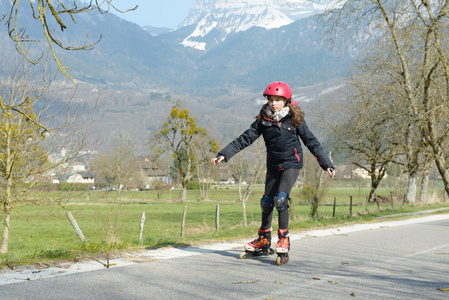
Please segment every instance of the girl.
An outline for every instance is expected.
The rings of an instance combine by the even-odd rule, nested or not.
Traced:
[[[271,245],[271,224],[274,207],[278,212],[278,242],[276,246],[276,253],[282,258],[277,264],[282,264],[288,262],[288,252],[290,248],[290,243],[288,235],[288,224],[289,220],[288,203],[289,195],[296,181],[303,164],[302,158],[303,154],[299,138],[315,157],[323,170],[327,170],[332,179],[335,175],[335,170],[331,161],[324,151],[319,142],[309,129],[304,119],[304,111],[298,106],[292,105],[291,100],[292,93],[290,88],[285,82],[273,82],[267,86],[263,94],[268,99],[268,103],[264,104],[257,118],[246,131],[220,151],[211,161],[214,166],[223,161],[227,162],[237,153],[250,145],[262,134],[267,150],[267,167],[265,187],[265,193],[260,201],[262,213],[262,223],[258,233],[259,237],[245,246],[245,251],[255,253],[261,251],[267,253]]]

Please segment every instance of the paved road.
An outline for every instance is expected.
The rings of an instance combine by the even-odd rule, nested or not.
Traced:
[[[242,260],[238,258],[240,250],[222,245],[227,250],[218,250],[194,248],[180,249],[172,258],[166,257],[159,251],[160,258],[149,262],[60,276],[56,274],[37,280],[20,280],[14,283],[0,285],[0,299],[408,299],[449,299],[449,214],[423,217],[401,221],[376,223],[298,233],[292,236],[291,262],[282,266],[276,266],[275,256],[260,259]],[[25,270],[17,273],[11,272],[5,276],[13,276],[17,279]]]

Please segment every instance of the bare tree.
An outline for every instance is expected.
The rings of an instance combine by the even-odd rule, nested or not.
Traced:
[[[310,201],[311,205],[310,216],[313,218],[318,218],[319,214],[318,207],[319,209],[319,204],[325,195],[329,180],[327,173],[322,172],[320,165],[316,163],[316,158],[310,153],[304,153],[303,162],[303,167],[298,178],[303,183],[303,187],[300,191],[301,196],[307,201]],[[294,211],[294,205],[295,204],[291,203],[290,208],[291,211]],[[292,212],[292,216],[294,215]]]
[[[186,202],[187,185],[195,173],[194,172],[198,165],[209,160],[209,156],[217,151],[217,145],[214,139],[209,138],[206,129],[199,127],[194,118],[190,116],[188,109],[183,108],[183,102],[177,101],[173,107],[167,120],[162,126],[160,130],[156,132],[150,141],[151,149],[154,149],[159,156],[166,151],[172,153],[175,160],[176,167],[179,173],[182,186],[181,201]]]
[[[128,189],[128,185],[129,181],[133,174],[135,174],[138,168],[136,160],[137,144],[133,139],[131,139],[127,133],[120,132],[115,135],[113,139],[112,146],[110,165],[112,166],[116,179],[118,192],[120,197],[120,191],[122,185],[126,191]]]
[[[413,188],[416,192],[416,161],[419,151],[416,150],[416,142],[422,140],[422,135],[432,149],[434,160],[443,179],[445,190],[449,195],[449,164],[445,156],[444,145],[448,138],[448,129],[440,124],[447,124],[447,116],[437,113],[448,107],[449,87],[449,53],[445,41],[448,37],[449,17],[448,13],[449,1],[418,1],[404,0],[396,1],[374,0],[359,1],[355,0],[339,0],[333,2],[325,12],[321,19],[328,29],[327,36],[337,42],[336,36],[347,38],[346,41],[353,41],[354,37],[368,39],[370,49],[384,49],[384,59],[390,62],[381,70],[394,86],[400,97],[406,110],[407,128],[404,135],[409,176],[409,191],[406,199],[413,203],[415,199]]]
[[[214,168],[211,167],[208,163],[204,162],[197,166],[197,175],[199,186],[200,196],[202,200],[206,200],[209,199],[209,193],[211,185],[213,181],[212,179],[213,177]]]
[[[372,81],[376,81],[377,77],[367,76],[371,73],[366,73],[362,72],[348,81],[345,95],[340,97],[346,99],[328,107],[328,111],[324,113],[329,118],[323,118],[323,122],[332,130],[334,136],[338,141],[337,145],[350,150],[350,153],[355,159],[353,163],[367,172],[371,178],[371,188],[369,196],[369,201],[376,201],[376,191],[381,181],[385,176],[388,165],[392,163],[397,163],[401,154],[402,154],[400,144],[397,139],[397,133],[401,128],[388,108],[392,105],[384,94],[388,92],[374,85]]]
[[[128,188],[128,183],[131,177],[137,173],[138,167],[136,157],[136,142],[131,139],[126,133],[120,132],[115,135],[112,139],[112,147],[110,151],[105,153],[99,154],[92,162],[92,168],[94,172],[103,178],[108,185],[108,191],[111,184],[115,183],[119,198],[120,198],[122,186],[126,192]]]
[[[216,168],[213,168],[210,164],[208,160],[205,160],[197,165],[196,172],[197,170],[197,175],[199,186],[200,196],[202,200],[207,200],[209,197],[210,188],[213,182],[214,174],[216,172]],[[200,147],[197,150],[198,152],[197,157],[209,157],[211,154],[211,147]],[[217,146],[213,140],[214,148],[215,150]]]
[[[90,163],[90,170],[96,175],[96,179],[97,185],[105,184],[106,186],[107,199],[109,199],[109,192],[116,179],[112,169],[110,161],[109,154],[105,152],[101,152],[96,154],[93,158]]]
[[[4,188],[1,192],[0,201],[4,217],[3,222],[3,231],[0,253],[6,253],[8,249],[11,213],[18,204],[27,202],[27,193],[41,178],[50,176],[54,168],[67,162],[78,155],[80,151],[85,145],[87,132],[79,124],[81,114],[73,104],[71,99],[59,99],[52,89],[60,87],[53,84],[54,75],[43,65],[39,69],[33,68],[15,56],[9,56],[9,66],[2,65],[0,79],[0,97],[2,101],[0,125],[0,150],[0,177]],[[28,185],[23,185],[26,181]]]
[[[55,48],[59,48],[65,50],[90,50],[101,41],[101,36],[93,43],[88,41],[89,37],[88,29],[86,29],[86,40],[81,46],[73,46],[64,44],[58,36],[58,30],[52,28],[58,27],[61,33],[70,26],[75,24],[78,16],[95,10],[101,14],[114,10],[122,13],[137,9],[137,6],[133,8],[122,11],[113,5],[113,0],[94,0],[83,2],[76,0],[72,1],[56,0],[31,0],[25,1],[13,0],[11,1],[3,1],[11,5],[5,9],[6,13],[0,15],[0,21],[5,21],[9,36],[15,45],[18,52],[34,65],[41,61],[42,56],[34,59],[29,56],[28,52],[24,50],[23,45],[30,42],[44,41],[51,53],[53,58],[61,72],[68,78],[73,81],[67,71],[69,68],[62,65],[55,52]],[[37,21],[34,26],[42,28],[41,36],[35,37],[28,34],[27,29],[23,24],[24,19]]]
[[[136,154],[136,143],[125,132],[119,132],[112,137],[111,148],[108,152],[103,152],[96,155],[92,160],[90,166],[91,170],[95,173],[98,179],[102,179],[106,184],[107,199],[109,199],[109,193],[112,189],[114,184],[120,200],[122,197],[122,188],[127,192],[129,179],[133,176],[138,173],[138,168]],[[123,200],[117,205],[111,200],[108,206],[108,213],[105,217],[98,209],[97,212],[99,224],[106,236],[108,243],[119,242],[116,234],[120,227],[120,223],[123,216]]]
[[[259,139],[252,145],[253,151],[239,152],[231,164],[233,170],[238,180],[238,184],[239,200],[242,204],[243,221],[245,228],[248,225],[246,213],[246,203],[251,195],[253,190],[265,167],[266,157],[265,152],[266,154],[265,146],[262,139]],[[243,182],[247,182],[244,189]],[[249,157],[248,157],[244,155],[250,153]]]

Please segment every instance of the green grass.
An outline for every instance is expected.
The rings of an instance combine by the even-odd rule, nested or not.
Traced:
[[[17,206],[12,212],[8,253],[0,256],[0,263],[27,263],[37,261],[64,259],[72,259],[97,253],[117,250],[151,248],[169,245],[190,245],[202,242],[221,241],[239,238],[254,238],[260,223],[260,198],[263,193],[263,186],[257,186],[246,205],[248,227],[243,227],[242,205],[238,200],[238,189],[224,187],[212,188],[209,196],[210,200],[202,201],[198,191],[188,191],[188,202],[179,203],[179,191],[165,192],[158,201],[155,191],[142,192],[138,191],[122,193],[122,199],[117,200],[117,192],[110,192],[107,200],[105,191],[80,192],[60,194],[56,193],[33,193],[32,197],[39,200],[32,204]],[[449,207],[449,203],[407,205],[403,205],[399,197],[395,195],[396,202],[393,210],[390,203],[382,204],[381,211],[377,211],[377,205],[366,205],[365,201],[369,188],[331,187],[321,201],[318,219],[310,219],[310,204],[305,200],[300,198],[300,189],[295,188],[292,192],[292,201],[290,219],[290,228],[292,232],[305,229],[330,226],[337,224],[372,221],[377,216],[445,207]],[[88,242],[84,244],[80,242],[66,215],[69,210],[72,214]],[[143,244],[139,240],[139,232],[142,212],[147,213],[143,234]],[[181,238],[181,224],[184,206],[188,206],[185,227],[185,235]],[[220,229],[217,233],[215,225],[215,215],[217,203],[220,208]],[[391,189],[379,189],[379,194],[390,197]],[[338,200],[334,218],[332,217],[334,196]],[[352,217],[348,216],[350,212],[349,198],[353,195]],[[277,228],[277,212],[274,213],[273,228]]]

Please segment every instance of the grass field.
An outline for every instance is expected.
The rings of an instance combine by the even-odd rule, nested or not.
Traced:
[[[118,250],[192,244],[203,242],[231,240],[237,238],[255,238],[257,230],[260,225],[260,207],[259,200],[263,192],[263,186],[257,186],[246,205],[247,227],[243,227],[242,203],[238,201],[238,188],[221,186],[210,189],[209,200],[202,201],[198,191],[188,191],[188,199],[186,203],[179,203],[179,191],[165,192],[159,200],[155,191],[134,191],[121,194],[121,199],[117,199],[117,192],[94,191],[71,193],[35,193],[32,197],[37,200],[32,204],[17,206],[12,213],[8,254],[0,255],[0,263],[27,263],[35,261],[62,258],[73,258],[91,253]],[[329,226],[336,224],[372,221],[377,216],[445,207],[449,207],[449,200],[445,204],[434,189],[431,193],[431,203],[403,204],[401,195],[394,193],[392,189],[382,188],[377,192],[389,200],[391,196],[395,200],[394,207],[388,202],[381,205],[381,210],[377,211],[377,205],[367,205],[365,200],[369,189],[357,187],[336,187],[330,187],[320,203],[319,218],[310,219],[311,206],[305,199],[301,199],[301,189],[295,188],[291,194],[292,202],[290,206],[290,228],[292,232],[304,229]],[[67,212],[71,212],[88,243],[81,243],[67,217]],[[140,225],[142,212],[146,214],[142,243],[139,240]],[[183,238],[181,234],[182,217],[185,205],[187,209]],[[219,205],[219,230],[216,229],[216,206]],[[273,228],[277,229],[277,213],[274,212]],[[333,209],[334,197],[336,201],[335,216],[333,218]],[[353,207],[350,206],[350,195],[353,199]],[[352,217],[348,216],[352,207]]]

